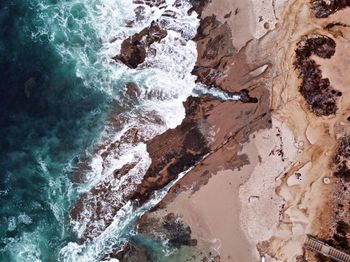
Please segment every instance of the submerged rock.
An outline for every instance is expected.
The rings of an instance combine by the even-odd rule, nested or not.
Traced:
[[[133,82],[126,84],[126,95],[131,99],[135,99],[140,96],[141,92],[139,86],[135,83],[131,83]]]
[[[116,259],[120,262],[152,262],[151,254],[149,253],[147,249],[141,246],[131,242],[130,242],[125,245],[123,249],[112,253],[104,257],[103,261],[110,261],[114,259]]]
[[[186,225],[182,219],[178,216],[173,213],[169,213],[159,219],[148,217],[146,213],[139,221],[138,226],[138,232],[156,239],[157,238],[166,239],[172,247],[179,248],[182,246],[197,246],[197,240],[191,237],[192,232],[190,226]]]
[[[37,86],[37,81],[35,77],[30,77],[24,84],[24,91],[26,98],[30,99],[29,98],[33,95],[32,94]]]
[[[179,247],[178,248],[182,245],[194,246],[198,244],[196,239],[191,239],[191,229],[189,226],[185,226],[183,222],[171,212],[164,217],[163,222],[163,227],[167,230],[169,242],[175,247]]]

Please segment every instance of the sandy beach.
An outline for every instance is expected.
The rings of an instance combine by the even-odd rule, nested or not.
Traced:
[[[166,241],[179,252],[171,254],[166,261],[258,261],[264,257],[268,261],[318,261],[325,258],[305,248],[304,242],[308,234],[344,252],[349,252],[348,238],[350,233],[349,200],[350,149],[349,128],[350,102],[347,87],[350,82],[347,54],[350,40],[349,19],[350,9],[333,1],[328,6],[321,1],[294,0],[202,1],[193,1],[193,8],[199,15],[200,23],[194,40],[197,48],[197,60],[192,72],[198,85],[210,92],[220,91],[227,95],[239,95],[239,100],[221,99],[212,95],[189,96],[184,103],[185,117],[179,125],[151,138],[140,138],[137,128],[131,132],[133,144],[144,139],[151,163],[139,183],[135,183],[134,188],[118,199],[112,196],[108,178],[105,183],[91,190],[92,194],[102,206],[97,214],[102,221],[110,205],[115,215],[125,201],[131,201],[140,207],[149,200],[154,192],[162,189],[177,178],[180,173],[188,172],[172,186],[164,198],[154,207],[140,218],[137,227],[138,234],[160,241]],[[155,22],[122,42],[121,53],[113,58],[135,69],[146,61],[152,46],[167,36],[167,31],[163,29],[161,23]],[[124,261],[135,261],[135,252],[146,252],[135,243],[128,243],[127,248],[120,253],[109,255]],[[114,179],[124,177],[133,166],[124,166],[113,173]],[[81,208],[86,201],[83,197],[72,214],[79,219],[83,213]],[[137,100],[137,85],[129,84],[129,88]],[[88,221],[88,231],[96,232],[94,221]],[[84,204],[93,209],[96,200]],[[107,228],[112,219],[104,221]]]
[[[2,0],[0,6],[0,21],[1,79],[2,95],[0,125],[1,140],[0,219],[0,261],[135,262],[350,262],[350,0],[87,0],[65,1],[39,0]]]
[[[349,43],[348,17],[349,9],[344,9],[327,18],[320,19],[315,16],[311,3],[307,1],[268,1],[262,4],[258,1],[225,2],[213,1],[206,5],[202,13],[202,18],[214,15],[220,25],[231,30],[231,44],[225,44],[229,53],[225,52],[223,46],[219,53],[224,54],[217,67],[224,74],[216,74],[212,71],[198,74],[200,81],[232,92],[246,87],[251,95],[260,99],[254,112],[271,112],[270,126],[251,127],[250,133],[238,131],[233,141],[224,140],[225,134],[231,130],[230,123],[235,126],[241,121],[239,117],[221,118],[229,109],[219,109],[207,119],[211,127],[211,139],[216,150],[181,180],[153,212],[146,214],[145,218],[172,213],[177,214],[183,222],[191,227],[192,235],[198,242],[198,249],[213,252],[220,256],[220,261],[258,261],[262,255],[269,261],[319,261],[321,256],[303,248],[306,235],[310,234],[348,253],[349,247],[338,239],[347,239],[348,230],[339,233],[339,220],[346,225],[350,222],[346,209],[348,205],[347,194],[340,200],[338,192],[344,184],[344,178],[335,176],[336,168],[333,162],[341,140],[349,135],[349,102],[344,99],[348,94],[349,78],[346,74],[348,62],[346,54]],[[312,54],[310,58],[321,68],[322,78],[329,78],[331,88],[335,88],[336,114],[321,116],[314,105],[308,105],[300,90],[301,81],[299,71],[295,68],[296,48],[303,40],[316,35],[326,36],[336,40],[336,51],[331,57],[321,58],[319,54]],[[198,42],[199,59],[197,65],[209,66],[210,62],[201,56],[210,41],[205,39]],[[213,39],[223,29],[217,26],[210,31]],[[237,112],[239,105],[231,105],[232,110]],[[212,80],[207,78],[211,75],[217,75]]]

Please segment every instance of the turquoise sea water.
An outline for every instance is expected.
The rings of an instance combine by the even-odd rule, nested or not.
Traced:
[[[194,79],[190,75],[195,59],[195,43],[183,43],[195,35],[195,16],[173,24],[169,23],[169,36],[165,46],[159,45],[158,55],[150,63],[149,69],[141,71],[130,70],[121,65],[111,63],[110,58],[118,52],[117,38],[122,39],[140,30],[144,25],[133,28],[125,28],[125,21],[134,17],[132,0],[1,0],[0,5],[0,209],[0,262],[25,261],[97,261],[98,254],[90,255],[119,242],[114,239],[135,237],[132,231],[136,215],[130,215],[130,221],[126,221],[118,234],[118,224],[83,250],[78,244],[69,219],[69,211],[83,190],[84,186],[74,184],[71,178],[81,162],[98,158],[93,153],[94,147],[106,134],[106,121],[111,114],[125,109],[119,95],[127,82],[135,81],[141,85],[144,99],[138,105],[142,114],[158,112],[165,125],[151,128],[149,137],[178,124],[183,116],[182,101],[190,94]],[[158,10],[153,10],[143,24],[149,24],[152,19],[160,15]],[[108,172],[93,171],[93,178]],[[137,155],[135,150],[124,151],[123,154]],[[152,92],[159,95],[157,99],[149,97]],[[167,59],[175,64],[168,67]],[[161,245],[152,249],[163,250]],[[132,116],[137,120],[137,113]],[[148,164],[142,163],[144,169]]]
[[[99,73],[99,64],[94,65],[101,45],[94,29],[87,24],[76,24],[89,21],[83,5],[67,1],[3,0],[0,4],[0,84],[1,90],[0,101],[0,151],[0,261],[35,261],[39,258],[43,261],[56,261],[59,250],[71,237],[67,216],[67,210],[74,197],[74,193],[69,176],[85,151],[89,149],[103,127],[104,116],[112,100],[103,89],[103,84],[95,79]],[[91,78],[77,77],[77,71],[91,70]],[[85,53],[87,62],[78,57],[80,51]],[[67,19],[64,27],[59,19]],[[77,30],[84,30],[82,35],[77,34]],[[62,54],[63,49],[72,53]],[[118,91],[118,82],[113,88]],[[88,47],[86,42],[89,38]]]

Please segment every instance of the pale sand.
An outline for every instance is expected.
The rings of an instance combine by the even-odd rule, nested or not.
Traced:
[[[286,123],[293,131],[296,141],[302,141],[303,149],[299,153],[297,158],[287,171],[285,176],[275,190],[286,204],[280,215],[280,220],[269,241],[260,243],[260,249],[267,252],[282,261],[295,261],[297,257],[303,253],[302,248],[303,241],[306,234],[312,234],[317,235],[329,226],[328,210],[332,204],[328,201],[332,194],[333,186],[332,171],[330,166],[338,138],[344,135],[349,135],[350,122],[345,119],[349,116],[350,102],[347,98],[350,94],[348,87],[350,83],[350,75],[348,71],[349,59],[348,59],[350,32],[347,28],[337,29],[331,34],[323,29],[329,22],[338,22],[349,23],[349,8],[326,19],[316,19],[312,17],[307,1],[293,1],[286,10],[280,36],[277,49],[279,56],[279,71],[284,73],[275,79],[272,98],[275,117]],[[298,86],[301,81],[297,79],[297,75],[292,69],[295,46],[302,36],[309,34],[322,34],[336,37],[337,46],[335,55],[330,59],[324,59],[313,57],[322,69],[323,77],[328,77],[335,89],[342,91],[343,95],[338,104],[339,108],[337,115],[328,117],[315,117],[307,108],[304,100],[298,92]],[[330,184],[323,183],[324,178],[330,178]],[[342,32],[343,36],[337,36],[338,30]],[[318,261],[312,257],[307,261]],[[300,173],[300,177],[296,177],[295,173]]]
[[[341,28],[343,36],[336,36],[337,47],[335,56],[330,59],[314,58],[320,65],[325,77],[329,77],[334,88],[344,92],[338,104],[339,110],[336,116],[318,117],[311,113],[298,91],[300,80],[293,67],[296,45],[304,35],[325,34],[335,37],[338,32],[327,32],[322,28],[332,21],[349,23],[350,9],[342,11],[326,19],[317,19],[312,16],[309,1],[303,0],[290,1],[284,9],[284,1],[273,1],[275,8],[273,23],[280,21],[273,33],[277,39],[273,48],[275,59],[273,83],[271,98],[273,125],[271,130],[263,130],[251,136],[250,141],[242,146],[241,154],[247,154],[250,163],[239,170],[225,170],[218,172],[212,166],[213,160],[207,160],[210,164],[207,168],[213,175],[208,183],[192,194],[190,189],[177,196],[162,212],[173,212],[180,215],[187,224],[191,226],[193,237],[198,239],[198,248],[203,250],[214,249],[219,253],[223,261],[258,261],[257,245],[260,252],[268,257],[267,261],[294,261],[303,254],[302,246],[306,234],[317,234],[330,224],[327,211],[330,207],[329,200],[333,187],[332,171],[330,165],[338,139],[345,134],[349,135],[350,121],[345,120],[350,114],[349,86],[350,80],[348,53],[349,49],[350,29]],[[245,1],[214,1],[205,11],[207,15],[220,11],[219,20],[224,21],[223,16],[240,5],[242,20],[237,21],[238,17],[231,21],[233,30],[233,42],[236,48],[240,48],[254,36],[263,35],[256,24],[257,4],[251,10],[253,2]],[[213,127],[213,137],[225,136],[227,128]],[[223,162],[231,160],[227,153],[217,162],[218,167],[225,167]],[[277,153],[280,148],[284,153],[283,160]],[[331,179],[329,184],[323,183],[325,177]],[[271,11],[266,11],[266,17],[271,17]],[[268,41],[270,33],[262,38]],[[255,53],[248,59],[253,62]],[[308,261],[317,261],[310,256]],[[229,126],[229,121],[223,125]],[[245,25],[244,30],[239,27]]]
[[[259,0],[251,0],[221,1],[217,1],[213,0],[204,10],[203,17],[209,16],[214,13],[219,21],[223,23],[227,22],[232,31],[232,41],[235,48],[239,50],[251,39],[258,39],[264,36],[268,32],[275,29],[279,13],[280,15],[281,10],[285,4],[286,0],[267,0],[263,1]]]
[[[194,195],[189,192],[180,194],[177,199],[167,206],[167,212],[173,212],[180,215],[185,222],[190,225],[193,233],[192,237],[196,238],[200,249],[207,247],[218,252],[223,261],[255,261],[259,258],[254,245],[250,245],[240,227],[239,216],[240,218],[240,204],[238,196],[239,186],[246,181],[253,169],[259,160],[257,155],[251,159],[251,164],[243,167],[240,171],[236,170],[229,170],[221,171],[211,178],[206,186],[201,187]],[[254,144],[246,146],[246,150],[255,151]]]
[[[350,24],[350,8],[342,11],[326,19],[317,19],[312,16],[309,1],[291,1],[283,14],[283,23],[279,24],[276,45],[276,75],[273,79],[272,100],[273,115],[274,119],[272,129],[259,132],[247,145],[243,145],[243,151],[248,153],[250,162],[254,163],[255,156],[260,154],[261,164],[246,166],[237,174],[246,176],[247,181],[240,187],[239,194],[241,210],[240,217],[241,228],[244,232],[249,242],[249,247],[258,245],[260,252],[273,256],[275,261],[294,261],[303,254],[303,242],[306,234],[316,234],[329,224],[326,210],[330,208],[328,200],[333,187],[332,171],[330,166],[338,138],[349,134],[350,122],[346,120],[350,113],[349,86],[350,82],[349,65],[349,48],[350,30],[346,28],[338,28],[333,32],[328,32],[323,29],[329,22],[341,22]],[[300,81],[297,77],[297,72],[293,71],[294,52],[296,44],[302,36],[312,34],[324,34],[336,37],[337,46],[335,56],[330,59],[315,58],[316,62],[320,64],[324,76],[329,78],[334,88],[342,91],[343,95],[338,104],[339,110],[336,116],[324,117],[317,117],[308,110],[304,100],[298,92]],[[280,128],[283,144],[283,149],[286,160],[281,162],[281,157],[269,155],[269,150],[278,144],[278,137],[273,135],[275,128]],[[323,183],[325,177],[330,179],[330,184]],[[223,216],[225,212],[217,212],[214,216]],[[220,176],[215,176],[209,182],[208,187],[213,179],[220,180]],[[220,253],[225,254],[225,246],[221,247]],[[244,170],[252,170],[250,177]],[[235,242],[237,238],[225,240]],[[256,149],[250,150],[252,143]],[[215,226],[209,224],[208,227],[214,228]],[[207,218],[206,223],[211,220]]]
[[[294,135],[285,124],[273,119],[273,126],[271,130],[263,130],[257,133],[255,138],[250,141],[255,145],[255,152],[249,152],[249,158],[259,155],[261,162],[255,166],[247,182],[242,185],[239,191],[239,195],[241,203],[244,208],[240,214],[242,229],[243,227],[251,243],[255,245],[260,242],[269,239],[275,232],[274,228],[279,224],[279,213],[284,203],[283,199],[276,194],[275,189],[281,182],[281,179],[289,167],[295,160],[298,154],[297,141],[294,140]],[[283,155],[277,154],[282,151]]]
[[[181,194],[178,199],[167,207],[167,212],[174,212],[182,217],[185,223],[190,224],[193,233],[192,237],[197,239],[199,249],[216,251],[220,256],[223,261],[248,261],[257,261],[258,257],[254,246],[251,246],[247,240],[239,225],[240,204],[238,200],[238,193],[239,185],[246,179],[241,173],[249,173],[250,166],[245,166],[240,173],[233,171],[224,171],[220,172],[210,180],[208,184],[192,195],[188,192]]]
[[[259,254],[255,245],[261,241],[268,240],[274,233],[279,221],[279,213],[284,202],[282,198],[275,193],[275,188],[280,184],[279,177],[281,177],[300,151],[300,143],[294,140],[293,134],[286,126],[274,119],[272,130],[263,130],[252,136],[250,142],[244,145],[240,155],[248,154],[250,163],[239,170],[229,170],[221,171],[211,178],[208,183],[193,194],[189,191],[181,193],[174,201],[167,205],[165,212],[173,212],[181,217],[185,223],[190,225],[193,233],[192,237],[198,239],[198,248],[202,250],[208,249],[217,251],[223,261],[259,261]],[[278,155],[279,150],[283,150],[284,156]]]

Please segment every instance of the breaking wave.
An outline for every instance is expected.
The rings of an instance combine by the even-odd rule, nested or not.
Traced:
[[[52,24],[60,24],[62,29],[69,23],[75,23],[80,37],[71,39],[67,33],[54,30],[49,35],[51,41],[58,41],[57,47],[62,57],[78,58],[76,67],[78,76],[84,81],[85,85],[101,89],[115,100],[121,108],[116,116],[112,115],[100,137],[100,141],[94,146],[98,149],[91,156],[90,171],[83,174],[85,182],[77,186],[78,193],[82,194],[106,180],[112,180],[113,198],[122,201],[126,193],[134,189],[141,180],[151,162],[146,149],[146,141],[170,128],[177,126],[182,120],[184,116],[184,109],[182,103],[192,92],[195,85],[191,71],[196,60],[196,50],[195,43],[191,40],[195,35],[198,22],[195,14],[188,16],[190,6],[186,1],[175,7],[175,1],[168,1],[162,6],[153,8],[143,3],[143,19],[135,24],[132,28],[128,27],[126,21],[131,20],[136,20],[134,11],[137,6],[130,1],[105,1],[101,3],[97,1],[92,5],[84,5],[83,9],[87,15],[85,19],[74,20],[74,8],[81,4],[73,1],[60,8],[60,17],[41,17],[46,21],[53,19]],[[62,261],[94,261],[113,248],[120,245],[131,235],[125,227],[144,211],[160,200],[159,196],[139,210],[134,210],[130,202],[124,203],[122,208],[117,213],[104,218],[114,220],[110,225],[101,225],[104,221],[94,221],[97,232],[92,241],[84,245],[71,242],[60,251]],[[159,43],[155,43],[151,47],[155,52],[148,56],[145,62],[136,69],[131,69],[112,60],[111,57],[120,52],[120,47],[123,40],[133,34],[141,30],[154,20],[160,21],[169,34]],[[136,83],[141,90],[136,103],[128,106],[120,91],[120,86],[124,86],[129,82]],[[98,212],[84,204],[83,219],[72,221],[75,232],[80,236],[86,229],[86,225],[92,217],[91,213]],[[91,38],[83,28],[87,26],[93,28],[97,35],[99,49],[95,50],[90,46]],[[133,164],[133,168],[124,176],[115,181],[111,176],[114,171],[120,169],[127,164]],[[130,138],[129,130],[137,130],[138,140]],[[72,45],[75,41],[87,44],[78,48]],[[97,201],[91,193],[85,201]],[[164,16],[163,13],[172,13],[172,16]],[[92,58],[86,54],[92,53]],[[114,148],[110,145],[120,145]],[[50,30],[43,30],[45,34]]]
[[[146,141],[163,132],[180,124],[185,114],[183,103],[196,87],[195,78],[191,73],[196,60],[196,45],[191,39],[195,36],[199,21],[194,12],[189,16],[188,11],[191,7],[188,1],[168,0],[158,6],[131,0],[78,0],[64,1],[35,0],[21,2],[22,7],[28,6],[33,26],[25,26],[23,30],[30,33],[31,41],[43,46],[49,44],[48,49],[59,58],[50,61],[50,70],[54,70],[49,82],[41,72],[38,78],[36,73],[33,81],[47,83],[57,92],[62,92],[64,85],[64,96],[60,97],[53,96],[48,100],[52,105],[52,109],[42,119],[35,122],[31,118],[21,117],[41,129],[43,121],[49,122],[44,135],[38,137],[31,149],[34,153],[32,157],[33,164],[26,169],[35,169],[35,177],[43,183],[39,192],[45,200],[45,205],[34,201],[32,210],[40,209],[50,213],[46,218],[35,218],[30,213],[24,212],[5,217],[7,237],[2,239],[0,248],[11,258],[7,261],[46,261],[50,260],[71,261],[98,261],[113,248],[121,246],[135,233],[133,229],[137,217],[157,203],[164,195],[167,189],[157,192],[152,199],[140,208],[136,208],[129,202],[123,203],[123,196],[135,188],[142,179],[151,162],[146,149]],[[82,236],[95,210],[86,205],[82,211],[82,219],[70,221],[67,213],[81,195],[87,194],[85,201],[94,201],[94,195],[88,192],[105,181],[110,181],[113,189],[113,199],[119,199],[123,207],[115,214],[111,214],[112,223],[103,226],[104,221],[95,221],[96,233],[91,241],[81,245],[69,234],[72,227],[76,236]],[[168,35],[158,43],[154,43],[144,63],[134,70],[112,59],[120,50],[123,40],[136,33],[157,19]],[[126,95],[127,83],[135,83],[139,88],[139,94],[134,100]],[[113,172],[127,164],[133,165],[128,173],[118,179],[112,179]],[[35,97],[35,89],[27,86],[26,95]],[[55,113],[55,109],[64,113],[51,120],[51,115]],[[136,18],[135,9],[142,10],[142,17]],[[8,194],[8,189],[1,188],[0,196]],[[78,173],[78,182],[68,177]],[[13,151],[13,159],[24,152]],[[78,103],[77,111],[68,111]],[[16,229],[19,233],[15,236],[10,236]],[[130,21],[135,21],[132,27],[128,25]],[[20,231],[26,226],[31,230]],[[71,72],[76,79],[71,81]],[[65,150],[72,144],[73,149]],[[63,135],[71,136],[71,141]],[[55,248],[48,247],[51,243]]]

